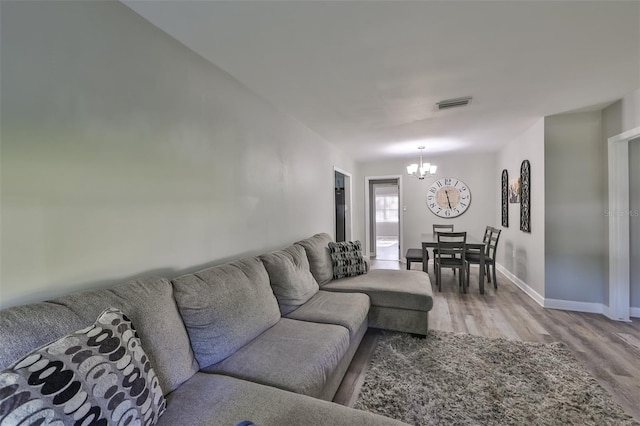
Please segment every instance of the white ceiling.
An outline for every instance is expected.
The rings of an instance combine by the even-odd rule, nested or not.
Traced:
[[[601,107],[640,87],[640,2],[584,1],[259,1],[122,1],[134,11],[255,91],[360,162],[392,157],[417,157],[419,145],[425,144],[427,154],[496,150],[530,126],[539,117],[586,108]],[[437,111],[435,103],[442,99],[473,95],[473,101],[468,107]]]

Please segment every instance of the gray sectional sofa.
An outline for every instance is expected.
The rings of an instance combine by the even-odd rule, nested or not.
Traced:
[[[248,419],[260,425],[395,425],[403,423],[380,416],[348,408],[331,402],[366,331],[371,326],[426,335],[429,313],[432,305],[431,286],[427,275],[419,271],[371,271],[365,275],[334,280],[327,272],[331,265],[327,247],[330,238],[325,234],[319,234],[279,251],[242,259],[169,280],[151,277],[104,289],[77,292],[49,301],[14,307],[0,311],[0,367],[4,369],[42,345],[92,324],[105,308],[118,308],[131,320],[166,399],[166,411],[159,417],[158,425],[232,425]],[[0,388],[0,400],[5,397]]]

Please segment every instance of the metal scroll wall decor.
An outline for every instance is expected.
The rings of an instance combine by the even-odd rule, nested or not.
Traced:
[[[502,172],[501,185],[502,185],[501,189],[502,197],[501,203],[502,215],[502,227],[508,227],[508,215],[509,211],[508,200],[508,172],[505,168]]]
[[[526,232],[531,232],[530,217],[530,186],[531,182],[530,173],[530,164],[528,160],[524,160],[521,165],[520,173],[521,181],[521,195],[520,218],[520,230]]]

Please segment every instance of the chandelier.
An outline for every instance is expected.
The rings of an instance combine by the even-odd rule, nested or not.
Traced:
[[[435,175],[437,169],[436,165],[428,163],[423,163],[422,151],[426,148],[423,146],[417,147],[420,151],[420,163],[407,166],[407,172],[410,176],[415,177],[422,180],[427,176],[431,176]]]

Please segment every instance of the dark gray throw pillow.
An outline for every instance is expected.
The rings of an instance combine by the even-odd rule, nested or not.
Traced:
[[[328,245],[333,265],[333,277],[334,279],[359,275],[365,274],[367,271],[365,262],[362,253],[362,246],[360,241],[348,241],[346,242],[330,242]]]
[[[96,425],[129,424],[154,425],[165,410],[166,403],[156,375],[141,345],[137,334],[130,320],[119,310],[110,307],[102,313],[93,325],[65,336],[30,353],[0,373],[0,424],[91,424]]]

